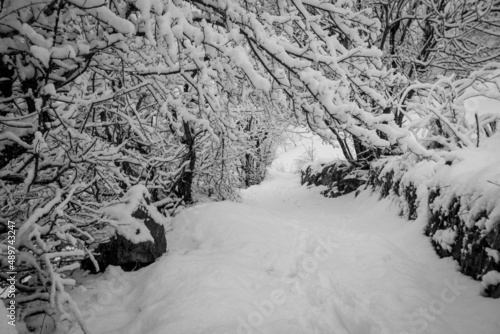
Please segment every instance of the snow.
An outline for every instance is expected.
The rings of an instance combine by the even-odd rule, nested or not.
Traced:
[[[0,320],[1,318],[0,325],[0,333],[5,334],[14,334],[19,333],[16,331],[16,327],[8,324],[8,321],[12,321],[8,318],[8,311],[5,306],[4,302],[0,302]],[[18,324],[16,321],[16,325]]]
[[[78,8],[83,8],[86,13],[109,25],[121,33],[129,35],[133,34],[135,30],[134,26],[131,22],[116,15],[106,6],[102,6],[102,2],[99,0],[69,0],[70,3],[74,5]]]
[[[488,218],[479,227],[484,229],[484,233],[488,233],[493,230],[500,220],[500,186],[500,171],[498,168],[500,161],[500,155],[498,149],[500,142],[500,134],[497,133],[491,137],[484,139],[479,148],[470,148],[464,149],[456,153],[455,160],[451,166],[437,166],[437,171],[435,176],[429,184],[432,187],[445,189],[434,202],[435,208],[448,208],[453,198],[460,196],[462,207],[468,207],[468,209],[461,217],[463,221],[470,225],[484,211],[488,213]]]
[[[72,46],[68,45],[63,45],[65,46],[52,47],[50,51],[52,57],[57,59],[74,58],[76,55],[76,53]]]
[[[257,73],[254,69],[252,65],[245,49],[241,46],[237,46],[228,53],[228,55],[235,64],[244,71],[245,74],[251,82],[256,89],[261,89],[265,91],[269,91],[271,87],[271,83],[266,79]]]
[[[485,274],[482,278],[482,282],[484,286],[495,285],[500,284],[500,272],[493,270]]]
[[[455,231],[451,229],[447,229],[443,230],[437,230],[433,236],[432,235],[432,239],[438,243],[441,247],[442,248],[447,250],[448,251],[452,251],[452,247],[455,242],[455,240],[457,235],[456,231]]]
[[[424,210],[421,215],[425,221],[427,214],[427,198],[429,190],[439,190],[439,194],[429,206],[433,212],[447,212],[455,199],[460,200],[460,219],[468,228],[472,228],[474,224],[480,228],[483,236],[493,231],[500,222],[500,171],[498,167],[500,163],[500,155],[498,149],[500,145],[500,134],[496,133],[490,137],[482,139],[479,147],[470,147],[444,154],[448,164],[442,158],[439,162],[427,160],[416,162],[413,155],[398,156],[381,159],[374,163],[373,166],[382,166],[381,177],[393,170],[395,179],[401,179],[400,187],[406,187],[413,183],[417,188],[417,201],[425,204],[420,208]],[[441,235],[437,235],[434,240],[441,242]],[[480,218],[486,215],[485,219]]]
[[[57,94],[56,88],[55,88],[54,84],[51,83],[46,85],[42,88],[41,93],[45,95],[53,95]]]
[[[145,200],[147,197],[149,200],[149,194],[147,188],[143,185],[137,184],[139,185],[132,186],[120,201],[119,203],[114,203],[102,209],[102,212],[107,219],[108,223],[115,227],[118,234],[135,243],[150,241],[155,242],[149,230],[143,222],[131,215],[141,206],[145,208],[148,214],[156,223],[164,225],[166,228],[169,223],[169,220],[159,213],[155,206],[151,204],[147,204]]]
[[[52,42],[50,40],[46,40],[43,36],[38,33],[29,25],[25,23],[23,23],[21,27],[21,33],[25,36],[35,45],[39,47],[47,49],[51,47],[52,46]]]
[[[367,190],[356,198],[352,195],[331,199],[320,196],[320,187],[310,189],[299,185],[299,175],[272,170],[261,185],[242,191],[243,202],[203,203],[184,210],[173,219],[171,232],[167,234],[169,252],[153,264],[139,271],[126,273],[116,267],[109,267],[103,275],[81,277],[82,286],[74,288],[71,293],[78,303],[89,328],[95,333],[219,333],[334,333],[365,334],[372,333],[497,334],[500,323],[499,300],[481,297],[482,284],[459,273],[455,262],[449,259],[439,259],[423,234],[424,222],[408,222],[399,217],[388,199],[380,201]],[[76,325],[66,333],[81,334]],[[496,278],[490,273],[485,279]]]
[[[47,67],[49,66],[50,58],[50,51],[45,48],[37,46],[38,45],[33,45],[29,48],[34,57],[41,61],[44,66]]]
[[[12,114],[8,114],[7,117],[0,117],[0,120],[3,124],[3,130],[0,134],[0,150],[4,150],[5,146],[10,145],[14,142],[23,147],[27,149],[31,149],[31,146],[22,140],[21,137],[34,133],[37,129],[38,117],[36,113],[31,114],[27,115],[20,120],[16,119]]]
[[[299,172],[307,163],[314,163],[315,166],[319,166],[323,163],[330,162],[335,159],[340,159],[344,156],[339,148],[333,148],[331,144],[325,143],[322,139],[305,128],[297,127],[290,127],[287,133],[287,137],[283,144],[277,149],[277,157],[272,164],[272,169],[283,172]]]
[[[493,259],[496,263],[500,262],[500,252],[494,249],[493,249],[486,247],[486,252],[489,257],[493,258]]]
[[[489,115],[494,116],[498,119],[500,119],[500,101],[493,99],[481,96],[477,97],[470,98],[464,101],[465,117],[470,124],[476,124],[475,117],[476,113],[479,118],[485,118],[489,116]]]

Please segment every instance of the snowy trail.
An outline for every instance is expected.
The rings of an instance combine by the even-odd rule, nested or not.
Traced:
[[[101,277],[85,280],[86,290],[78,288],[73,291],[94,333],[144,334],[159,333],[211,333],[215,334],[264,333],[314,333],[357,334],[380,333],[430,333],[441,334],[464,333],[498,334],[500,330],[500,301],[480,297],[481,284],[456,272],[456,264],[448,259],[438,259],[431,247],[428,239],[422,235],[422,223],[405,221],[398,217],[387,200],[379,201],[365,193],[355,200],[352,195],[330,200],[320,196],[318,188],[308,189],[299,185],[298,175],[273,172],[264,183],[244,191],[242,203],[225,202],[201,204],[184,211],[173,221],[173,230],[168,235],[169,253],[154,264],[138,272],[124,273],[118,268],[112,267]]]

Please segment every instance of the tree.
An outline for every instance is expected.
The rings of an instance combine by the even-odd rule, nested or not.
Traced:
[[[452,74],[464,78],[472,72],[481,68],[490,62],[499,60],[500,52],[498,41],[500,30],[498,30],[499,14],[499,5],[496,1],[404,0],[388,1],[372,0],[361,3],[365,8],[373,8],[372,15],[381,22],[381,32],[375,43],[384,53],[383,59],[386,64],[406,77],[409,85],[418,82],[428,83],[436,81],[440,75],[448,75]],[[392,111],[395,115],[397,125],[402,126],[407,101],[411,101],[418,91],[410,90],[402,103],[402,113],[393,105]],[[404,85],[390,91],[390,95],[397,99],[408,86]]]

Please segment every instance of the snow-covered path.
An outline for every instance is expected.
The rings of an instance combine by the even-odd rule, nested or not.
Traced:
[[[500,301],[480,297],[481,285],[457,272],[455,263],[449,259],[437,259],[428,239],[422,235],[422,223],[405,221],[397,216],[388,200],[380,201],[364,192],[356,199],[351,195],[335,199],[320,197],[318,188],[310,189],[300,186],[297,175],[273,172],[264,183],[244,191],[242,203],[223,202],[201,204],[184,211],[174,220],[173,229],[168,235],[169,252],[156,263],[137,272],[126,273],[115,267],[109,268],[102,277],[85,280],[86,290],[78,288],[73,291],[91,328],[96,333],[144,334],[161,333],[185,334],[296,333],[360,334],[376,333],[500,334]]]

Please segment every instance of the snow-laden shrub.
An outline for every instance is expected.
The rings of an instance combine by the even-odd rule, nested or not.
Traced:
[[[347,194],[356,190],[368,181],[368,171],[362,169],[343,160],[335,160],[326,163],[324,162],[318,161],[305,165],[301,171],[301,183],[303,184],[319,186],[322,185],[328,188],[320,192],[321,194],[327,197],[336,197]]]
[[[462,272],[484,282],[488,294],[496,297],[500,296],[498,282],[492,285],[494,275],[488,273],[500,269],[499,257],[500,251],[500,181],[498,146],[500,148],[500,133],[483,140],[479,148],[473,147],[461,150],[450,156],[448,162],[420,161],[413,159],[409,156],[395,157],[380,160],[372,164],[371,176],[369,184],[378,189],[383,197],[390,196],[399,206],[401,214],[410,219],[417,219],[426,224],[425,232],[432,240],[437,252],[442,256],[451,256],[458,261]]]

